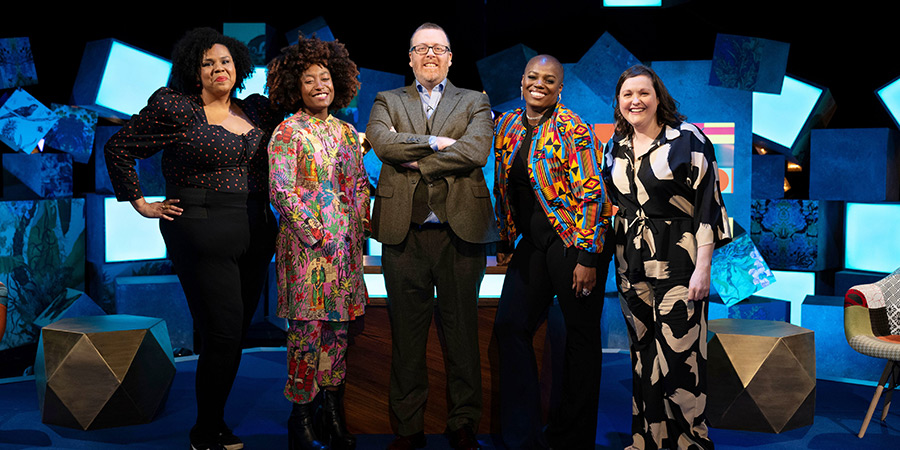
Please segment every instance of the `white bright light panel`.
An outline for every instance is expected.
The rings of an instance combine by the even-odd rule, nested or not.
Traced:
[[[891,115],[895,122],[900,127],[900,78],[898,78],[887,85],[878,90],[877,95]]]
[[[900,203],[880,203],[876,204],[856,203],[847,203],[845,214],[845,269],[889,273],[900,267]]]
[[[504,280],[505,274],[485,274],[480,289],[480,298],[499,298]],[[387,298],[387,294],[384,279],[382,274],[364,274],[364,279],[367,291],[370,298]]]
[[[110,49],[109,54],[97,94],[96,104],[103,107],[129,115],[137,114],[147,103],[147,99],[159,88],[167,85],[172,65],[169,61],[117,41],[113,41]]]
[[[785,75],[781,94],[775,94],[752,92],[752,133],[789,148],[791,148],[823,92],[823,90]]]
[[[265,95],[267,72],[266,66],[256,66],[255,68],[248,78],[244,80],[244,89],[242,90],[236,91],[236,96],[241,99],[244,99],[250,95],[255,93],[256,94]]]
[[[159,230],[159,220],[145,218],[135,211],[130,202],[119,202],[113,197],[104,198],[105,252],[105,259],[106,263],[126,261],[161,259],[167,258],[165,244]],[[144,197],[147,202],[163,201],[166,197]]]
[[[662,6],[662,0],[603,0],[603,6],[608,7],[657,7]]]
[[[815,295],[815,272],[809,272],[785,271],[771,270],[776,280],[775,282],[755,293],[754,295],[762,297],[787,301],[791,303],[791,307],[790,322],[795,325],[800,326],[801,306],[807,295]]]

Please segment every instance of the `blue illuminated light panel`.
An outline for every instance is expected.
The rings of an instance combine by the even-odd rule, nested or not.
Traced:
[[[145,218],[135,211],[130,202],[119,202],[113,197],[104,198],[105,244],[105,259],[107,263],[127,261],[161,259],[167,258],[166,248],[159,230],[159,221]],[[144,197],[147,202],[163,201],[165,197]]]
[[[876,93],[883,104],[890,114],[897,125],[900,126],[900,77],[899,77],[877,91]]]
[[[792,147],[799,134],[822,94],[823,90],[813,86],[785,76],[781,94],[773,94],[753,92],[752,97],[752,133],[767,139],[788,148]]]
[[[244,99],[250,95],[255,93],[256,94],[265,95],[267,72],[266,66],[256,66],[250,75],[244,82],[244,89],[236,92],[236,96],[241,99]]]
[[[815,272],[784,271],[772,270],[772,272],[775,277],[776,281],[767,287],[757,292],[756,296],[781,300],[790,302],[791,306],[790,322],[795,325],[800,326],[801,322],[801,308],[806,296],[815,294]]]
[[[117,41],[113,41],[97,94],[96,104],[103,107],[128,115],[137,114],[147,103],[147,99],[159,88],[167,85],[172,65],[169,61]]]
[[[608,7],[658,7],[662,6],[662,0],[603,0],[603,6]]]
[[[858,203],[847,203],[845,215],[845,269],[854,270],[889,273],[900,267],[900,226],[900,203],[880,203],[876,204]]]

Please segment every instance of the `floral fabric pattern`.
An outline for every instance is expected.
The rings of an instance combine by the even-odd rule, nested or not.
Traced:
[[[283,393],[290,402],[302,404],[311,402],[322,387],[337,386],[343,384],[346,373],[346,353],[348,341],[349,322],[301,321],[291,320],[287,336],[287,352],[288,380]]]
[[[363,278],[363,251],[368,223],[369,200],[368,181],[358,134],[352,126],[331,116],[322,121],[301,111],[284,121],[274,132],[269,147],[270,197],[273,205],[281,216],[279,233],[276,242],[276,266],[278,289],[278,316],[294,320],[349,321],[364,313],[367,294]]]

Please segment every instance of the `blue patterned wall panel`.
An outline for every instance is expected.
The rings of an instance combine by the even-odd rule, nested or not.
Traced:
[[[91,155],[96,127],[98,120],[98,114],[94,111],[74,106],[60,105],[53,104],[52,108],[59,118],[59,120],[46,137],[46,146],[71,154],[75,162],[87,164]]]
[[[73,169],[72,156],[64,153],[40,153],[32,154],[15,153],[2,155],[3,169],[4,199],[11,200],[46,199],[71,197],[73,192]]]
[[[19,37],[17,38],[10,38],[0,39],[0,89],[5,89],[33,85],[38,83],[37,75],[34,64],[34,60],[30,45],[30,41],[28,37]]]
[[[354,123],[359,132],[365,132],[371,110],[374,104],[375,98],[378,92],[389,90],[404,86],[405,82],[405,76],[397,74],[364,68],[359,68],[360,74],[359,78],[362,84],[357,94],[356,101],[356,106],[358,110],[358,120]]]
[[[594,124],[610,124],[614,123],[612,100],[612,95],[602,97],[596,94],[577,74],[575,70],[576,64],[563,64],[565,76],[565,81],[562,93],[562,103],[580,116],[585,123]],[[525,102],[520,102],[522,106]],[[604,144],[608,142],[600,142]]]
[[[522,44],[517,45],[481,59],[477,61],[476,65],[485,91],[489,96],[492,105],[497,105],[493,109],[500,111],[513,108],[499,109],[499,105],[520,99],[521,93],[521,82],[526,64],[531,58],[537,55],[536,51]]]
[[[811,295],[806,297],[802,305],[802,327],[813,330],[815,334],[816,360],[816,377],[821,379],[869,384],[877,381],[884,368],[885,360],[862,355],[851,348],[846,340],[843,325],[843,296],[833,296]]]
[[[173,348],[194,349],[193,330],[193,320],[181,285],[176,275],[156,275],[148,276],[118,277],[115,281],[115,309],[117,314],[126,314],[160,318],[165,320],[171,343]]]
[[[61,319],[85,316],[94,316],[106,314],[87,294],[79,290],[68,288],[65,295],[57,297],[33,322],[35,326],[42,327]]]
[[[19,88],[9,93],[4,94],[0,101],[0,140],[11,148],[22,152],[29,153],[36,148],[39,142],[59,120],[58,116],[23,89]]]
[[[94,148],[93,152],[95,163],[95,172],[94,177],[95,181],[94,192],[98,194],[113,194],[113,190],[109,176],[104,155],[104,147],[109,138],[121,128],[120,126],[98,126],[95,131]]]
[[[709,85],[742,90],[779,94],[781,90],[785,73],[790,45],[786,43],[765,39],[725,34],[718,34],[715,45],[712,67],[709,76]]]
[[[711,283],[726,306],[730,306],[743,300],[774,282],[775,278],[748,234],[743,233],[728,244],[715,250],[713,255],[711,267]]]
[[[133,277],[153,275],[170,275],[174,273],[171,262],[168,259],[164,260],[124,262],[116,263],[99,263],[87,262],[87,288],[88,292],[98,305],[108,314],[116,314],[115,303],[116,279],[120,277]],[[90,237],[87,241],[92,244]],[[94,219],[89,219],[90,223]]]
[[[375,98],[378,92],[401,87],[406,83],[403,75],[363,68],[359,68],[362,85],[355,100],[358,113],[358,119],[355,126],[360,133],[365,132],[366,127]],[[373,151],[368,151],[364,157],[364,163],[372,185],[376,187],[381,168],[381,163]]]
[[[737,304],[726,305],[718,295],[711,295],[709,306],[709,320],[724,318],[762,320],[790,322],[790,303],[786,301],[755,296],[751,296]]]
[[[610,34],[606,31],[575,65],[574,72],[596,95],[601,97],[606,104],[612,104],[615,96],[615,87],[619,77],[624,70],[641,62],[633,55]]]
[[[779,154],[774,153],[765,155],[751,155],[752,167],[752,176],[751,197],[759,199],[780,199],[784,197],[784,186],[786,162],[786,156]]]
[[[267,65],[269,58],[267,57],[274,33],[274,30],[265,23],[231,23],[227,22],[223,24],[223,34],[234,38],[244,43],[250,51],[251,61],[253,65]]]
[[[809,171],[809,198],[817,200],[838,200],[852,202],[879,202],[900,200],[900,158],[898,158],[898,138],[896,130],[886,128],[874,129],[822,129],[812,130],[810,146]]]
[[[302,32],[304,36],[311,37],[314,33],[320,40],[327,41],[332,41],[336,39],[323,17],[319,16],[290,31],[285,34],[287,42],[291,45],[298,43],[298,33]]]
[[[840,267],[843,244],[843,207],[836,202],[831,202],[808,200],[767,200],[753,199],[752,204],[752,214],[751,237],[762,255],[772,269],[784,270],[817,271]]]
[[[752,170],[751,155],[752,135],[751,130],[752,110],[752,94],[749,92],[712,86],[708,83],[711,61],[659,61],[652,63],[652,67],[663,81],[672,96],[680,103],[679,109],[691,123],[706,123],[727,122],[734,123],[734,149],[733,193],[724,196],[725,203],[728,215],[743,227],[749,227],[750,217],[751,179]]]
[[[95,165],[95,192],[99,194],[113,194],[113,190],[109,176],[104,155],[103,148],[111,136],[121,128],[117,126],[98,126],[95,135],[94,143]],[[137,161],[137,166],[141,189],[145,196],[165,195],[165,180],[162,173],[161,164],[163,151],[161,151],[150,157]]]
[[[0,350],[36,343],[39,336],[40,327],[34,324],[35,318],[53,312],[47,308],[53,305],[66,306],[59,299],[68,295],[68,288],[84,291],[85,277],[85,228],[84,199],[59,199],[53,200],[0,202],[0,280],[9,287],[8,329],[0,345]]]

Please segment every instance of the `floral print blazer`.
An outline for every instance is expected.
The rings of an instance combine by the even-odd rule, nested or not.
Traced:
[[[282,122],[276,129],[268,146],[271,203],[280,215],[280,226],[276,246],[276,264],[278,291],[278,316],[295,320],[349,321],[364,313],[367,293],[363,279],[363,252],[368,225],[369,203],[368,179],[363,163],[363,154],[357,132],[352,126],[330,115],[323,121],[301,111]]]

